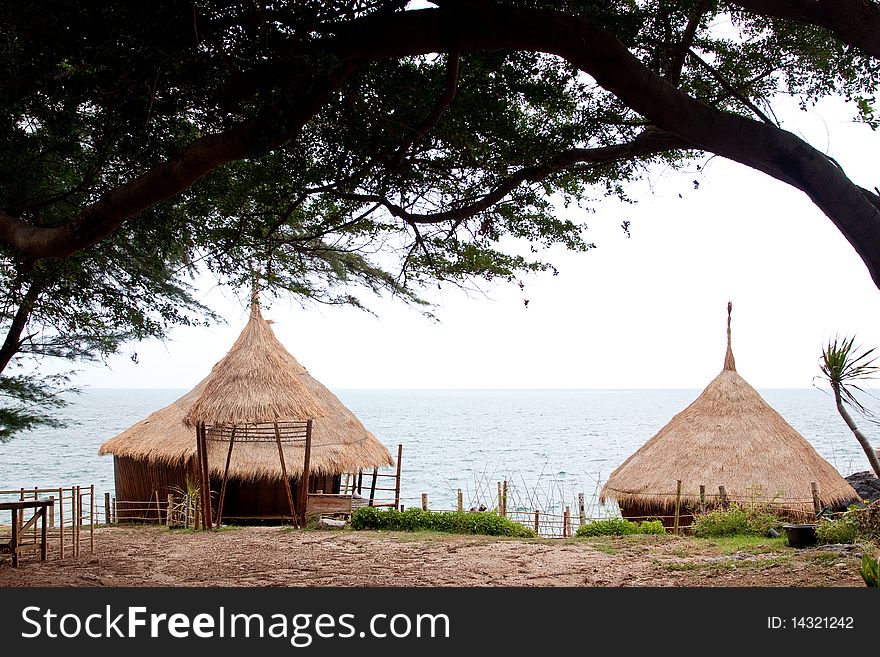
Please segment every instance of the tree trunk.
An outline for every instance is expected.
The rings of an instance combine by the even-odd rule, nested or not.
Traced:
[[[0,374],[4,371],[14,355],[20,351],[22,344],[22,334],[38,297],[41,291],[41,287],[35,283],[31,283],[15,314],[8,330],[7,335],[0,349]]]
[[[880,478],[880,462],[875,451],[865,435],[858,428],[843,404],[840,392],[839,384],[832,383],[837,408],[839,413],[860,444],[866,455],[876,477]]]

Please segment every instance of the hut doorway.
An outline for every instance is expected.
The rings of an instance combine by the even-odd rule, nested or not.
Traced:
[[[287,495],[284,489],[283,483],[280,479],[261,478],[253,480],[228,479],[223,504],[222,517],[218,517],[218,521],[251,522],[263,521],[274,522],[290,520],[290,514]],[[309,481],[309,493],[314,494],[319,492],[338,494],[341,488],[341,475],[312,475]],[[298,508],[301,503],[300,478],[290,477],[287,482],[294,499],[294,504]],[[222,486],[222,479],[212,477],[211,488],[215,496],[214,507],[219,510],[219,492]]]

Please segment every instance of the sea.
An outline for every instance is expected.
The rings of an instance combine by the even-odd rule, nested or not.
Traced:
[[[459,488],[466,508],[495,507],[498,482],[508,482],[508,509],[559,511],[583,494],[588,516],[597,517],[617,512],[598,503],[598,492],[610,473],[698,395],[700,390],[335,390],[338,397],[395,455],[402,444],[401,502],[406,506],[421,505],[422,495],[427,493],[429,508],[455,509]],[[181,396],[186,390],[162,389],[89,389],[74,397],[62,413],[71,421],[64,429],[43,428],[22,434],[0,445],[0,490],[94,484],[98,500],[107,492],[114,496],[113,457],[97,455],[99,446],[106,440]],[[862,450],[836,411],[831,394],[818,389],[761,389],[761,395],[843,475],[870,468]],[[865,419],[861,425],[870,438],[880,428]],[[380,487],[388,487],[393,480],[386,477]]]

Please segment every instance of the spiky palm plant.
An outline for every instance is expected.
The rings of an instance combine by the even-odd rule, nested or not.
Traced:
[[[875,363],[877,359],[873,354],[875,350],[870,349],[859,354],[859,347],[854,346],[854,337],[834,337],[823,350],[820,367],[822,374],[831,386],[839,413],[862,447],[876,476],[880,479],[880,465],[877,454],[865,435],[856,425],[846,406],[851,406],[864,415],[871,414],[855,396],[854,391],[864,392],[857,383],[877,377],[880,368]]]

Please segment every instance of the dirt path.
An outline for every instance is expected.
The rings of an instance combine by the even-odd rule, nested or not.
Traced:
[[[27,555],[21,568],[11,569],[8,558],[0,566],[0,586],[526,586],[864,586],[858,573],[858,556],[854,551],[829,549],[794,550],[775,544],[727,554],[709,542],[680,537],[630,536],[611,539],[521,540],[471,536],[340,531],[296,531],[275,527],[251,527],[218,532],[189,533],[156,527],[111,527],[96,531],[97,554],[59,561],[55,553],[44,564]]]

